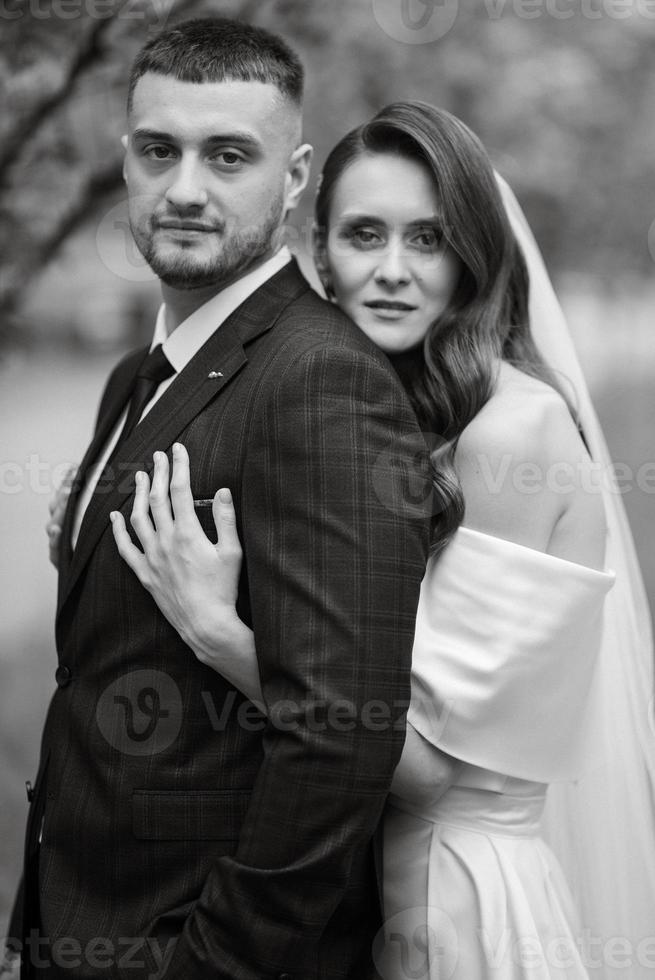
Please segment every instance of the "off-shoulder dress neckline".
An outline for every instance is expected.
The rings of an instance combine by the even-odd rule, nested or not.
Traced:
[[[461,539],[469,538],[472,544],[477,539],[478,543],[485,541],[494,543],[499,549],[507,552],[516,551],[523,553],[524,557],[536,561],[550,562],[554,568],[559,567],[577,572],[582,575],[586,574],[597,577],[601,580],[614,580],[615,572],[611,569],[600,570],[584,564],[579,563],[553,555],[507,539],[471,528],[465,525],[460,525],[455,534]]]

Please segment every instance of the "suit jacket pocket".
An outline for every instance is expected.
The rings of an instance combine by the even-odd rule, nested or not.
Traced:
[[[250,799],[250,790],[134,790],[132,797],[132,821],[134,837],[143,840],[196,840],[237,841]]]

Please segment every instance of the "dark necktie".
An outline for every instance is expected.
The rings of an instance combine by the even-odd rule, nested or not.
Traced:
[[[139,422],[142,412],[155,393],[160,384],[175,373],[175,369],[167,359],[160,343],[147,355],[138,370],[124,425],[112,454],[112,460],[118,449],[126,440]]]

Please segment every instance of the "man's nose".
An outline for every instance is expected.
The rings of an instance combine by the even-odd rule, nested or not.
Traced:
[[[166,199],[174,207],[179,210],[194,208],[199,209],[205,207],[208,201],[208,196],[203,176],[202,168],[198,161],[191,158],[187,159],[182,158],[174,171],[173,179],[166,192]]]
[[[376,282],[393,288],[409,283],[411,276],[408,264],[408,257],[403,242],[393,242],[388,244],[380,258],[375,273]]]

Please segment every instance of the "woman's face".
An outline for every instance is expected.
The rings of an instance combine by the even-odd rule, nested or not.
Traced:
[[[351,164],[337,181],[329,216],[329,229],[324,258],[336,301],[370,339],[387,353],[403,352],[419,344],[436,318],[445,310],[456,287],[461,269],[461,260],[443,240],[436,191],[429,169],[420,162],[390,153],[386,154],[367,154]]]

